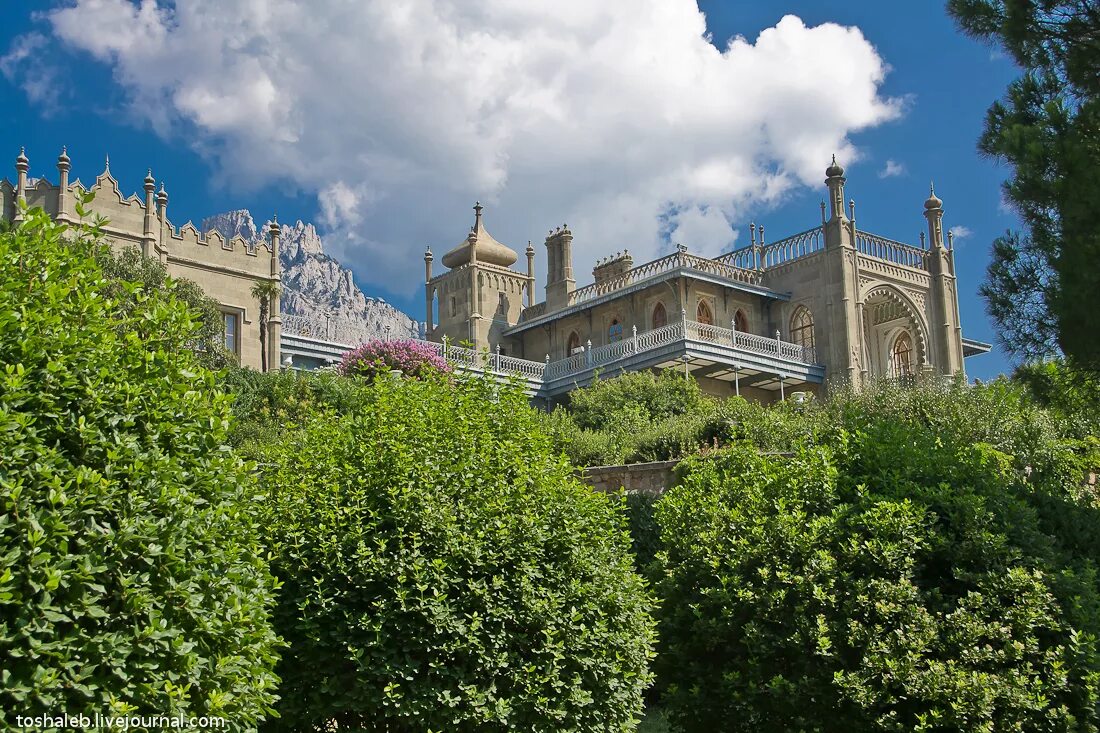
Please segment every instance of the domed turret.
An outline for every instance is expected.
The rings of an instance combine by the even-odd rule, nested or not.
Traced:
[[[937,197],[934,191],[934,184],[930,184],[930,195],[925,204],[925,209],[930,211],[931,210],[942,208],[943,201]]]
[[[478,262],[482,262],[503,267],[511,267],[518,259],[518,254],[514,251],[496,240],[485,230],[481,214],[483,208],[478,201],[474,206],[475,214],[475,225],[465,240],[444,255],[441,260],[444,266],[454,269],[471,261],[471,251],[476,247],[476,258]]]
[[[845,172],[844,168],[838,164],[835,154],[832,157],[832,163],[826,170],[826,174],[828,178],[843,177]]]

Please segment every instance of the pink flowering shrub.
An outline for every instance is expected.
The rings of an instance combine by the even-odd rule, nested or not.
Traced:
[[[373,380],[377,375],[387,373],[392,370],[398,370],[407,377],[422,378],[431,370],[442,372],[452,372],[451,366],[425,342],[413,340],[396,340],[386,341],[374,339],[344,354],[343,358],[337,369],[341,374],[363,376]]]

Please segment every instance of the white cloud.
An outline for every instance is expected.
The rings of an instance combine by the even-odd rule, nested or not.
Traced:
[[[7,53],[0,57],[0,73],[11,83],[20,87],[32,102],[38,105],[42,111],[51,114],[57,111],[60,95],[60,87],[55,69],[44,61],[49,43],[48,38],[40,33],[30,33],[15,39]]]
[[[859,30],[828,23],[811,28],[789,15],[754,39],[733,38],[721,50],[709,42],[704,17],[693,0],[594,3],[589,0],[414,0],[395,2],[177,0],[171,8],[148,0],[77,0],[47,15],[56,38],[110,65],[137,115],[161,133],[209,150],[235,185],[289,184],[318,198],[321,218],[361,280],[407,294],[417,287],[424,245],[444,251],[460,241],[471,223],[474,198],[487,204],[486,222],[496,237],[517,249],[563,221],[573,228],[578,272],[605,254],[628,247],[639,262],[658,253],[672,233],[696,252],[715,254],[735,238],[728,225],[777,202],[798,186],[820,186],[831,152],[847,166],[860,158],[849,136],[901,115],[905,100],[884,98],[879,90],[889,67]],[[808,222],[789,222],[794,231]]]
[[[878,178],[883,179],[893,177],[897,177],[905,175],[907,171],[905,165],[888,158],[884,167],[878,174]]]
[[[957,225],[950,228],[949,231],[957,241],[963,239],[973,236],[973,232],[969,227],[962,225]]]

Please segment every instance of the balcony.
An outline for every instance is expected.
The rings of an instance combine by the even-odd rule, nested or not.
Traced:
[[[640,332],[635,329],[630,337],[598,347],[587,346],[582,352],[557,361],[535,361],[504,355],[497,351],[478,351],[449,343],[423,342],[462,371],[490,374],[504,378],[516,377],[524,383],[529,395],[546,398],[558,397],[577,387],[589,385],[596,377],[655,368],[677,368],[695,376],[728,382],[734,395],[749,386],[771,391],[783,399],[787,390],[808,384],[820,384],[824,378],[824,366],[818,365],[815,350],[774,338],[745,333],[685,319],[653,330]],[[284,353],[294,354],[292,347],[300,341],[318,345],[323,329],[302,319],[287,319],[283,331]],[[330,358],[351,348],[353,344],[326,342],[326,353]]]

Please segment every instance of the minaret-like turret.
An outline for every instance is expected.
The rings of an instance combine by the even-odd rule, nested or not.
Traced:
[[[854,224],[845,211],[845,171],[833,155],[831,163],[825,171],[828,191],[827,211],[828,217],[823,226],[826,255],[824,265],[820,270],[822,282],[822,297],[812,304],[816,332],[819,336],[817,347],[818,358],[822,358],[830,375],[857,386],[861,378],[862,328],[862,305],[859,299],[859,281]],[[850,212],[854,217],[854,201]]]
[[[278,369],[281,362],[281,295],[279,287],[281,283],[281,264],[279,258],[279,249],[281,228],[277,221],[277,215],[273,215],[269,230],[271,244],[270,249],[270,276],[276,287],[272,295],[269,309],[267,330],[268,368],[272,370]]]
[[[163,180],[156,198],[157,216],[159,222],[160,238],[162,245],[160,249],[160,259],[163,265],[167,260],[168,244],[172,234],[170,225],[167,218],[168,195]]]
[[[16,160],[17,181],[16,186],[16,208],[14,214],[14,221],[18,222],[22,221],[24,217],[22,211],[26,203],[26,198],[27,176],[29,169],[29,161],[25,153],[25,148],[21,147],[21,151]]]
[[[425,338],[429,337],[434,327],[433,308],[433,291],[431,286],[432,274],[432,265],[434,257],[430,247],[427,247],[424,255],[425,267],[425,285],[426,307],[425,334]]]
[[[838,220],[846,220],[844,209],[844,188],[846,181],[844,168],[839,165],[834,153],[831,164],[826,170],[826,182],[829,192],[829,221]]]
[[[71,217],[69,211],[69,183],[70,159],[67,153],[66,147],[63,146],[62,150],[58,157],[57,166],[59,173],[59,185],[57,211],[57,221],[65,223],[71,221]]]
[[[929,197],[924,204],[925,216],[928,222],[928,253],[931,282],[930,292],[932,303],[930,328],[935,347],[938,370],[944,375],[955,375],[963,370],[963,358],[956,281],[953,263],[953,254],[945,247],[943,227],[943,202],[935,193],[931,184]]]
[[[534,264],[535,251],[529,239],[525,252],[527,260],[527,286],[526,284],[528,302],[528,306],[535,304],[535,296],[534,291],[535,287]]]
[[[145,202],[145,209],[143,223],[142,252],[144,256],[151,257],[154,253],[156,246],[156,238],[155,183],[150,168],[144,180]]]

